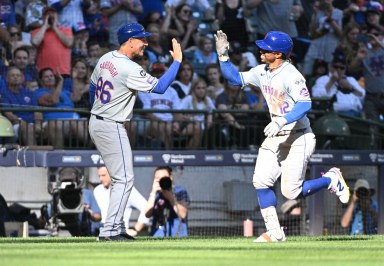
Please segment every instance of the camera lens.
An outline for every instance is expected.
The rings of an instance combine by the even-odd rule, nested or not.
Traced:
[[[369,191],[365,188],[359,188],[358,190],[357,188],[356,195],[359,199],[363,198],[367,198],[369,194]]]
[[[167,177],[163,177],[165,178],[161,178],[159,182],[160,186],[163,190],[169,190],[172,186],[172,182],[171,178]]]

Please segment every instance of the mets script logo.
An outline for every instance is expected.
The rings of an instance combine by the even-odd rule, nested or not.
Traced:
[[[169,154],[164,154],[163,153],[162,158],[166,164],[168,164],[171,158],[171,155]]]
[[[372,162],[376,162],[378,155],[374,153],[370,153],[369,156]]]

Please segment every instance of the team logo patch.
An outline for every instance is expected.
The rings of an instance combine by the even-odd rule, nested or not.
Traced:
[[[308,89],[305,87],[300,90],[300,95],[304,96],[305,97],[309,97],[310,95]]]
[[[140,73],[141,76],[144,77],[146,76],[146,71],[145,70],[141,70]]]

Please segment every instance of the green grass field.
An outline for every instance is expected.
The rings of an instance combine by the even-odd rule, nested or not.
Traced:
[[[56,266],[60,265],[67,266],[75,265],[79,266],[90,265],[94,266],[127,265],[143,266],[148,265],[162,266],[177,265],[183,266],[192,265],[228,265],[232,266],[243,265],[308,265],[312,266],[319,265],[341,265],[345,266],[356,265],[362,266],[384,265],[384,236],[361,236],[357,237],[341,236],[313,237],[289,237],[288,242],[282,243],[253,243],[251,238],[197,238],[193,237],[185,239],[156,239],[140,236],[136,242],[96,242],[94,238],[0,238],[0,266],[7,266],[15,265],[26,266],[33,265],[40,266]]]

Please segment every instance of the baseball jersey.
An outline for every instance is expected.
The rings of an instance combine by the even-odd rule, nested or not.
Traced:
[[[92,74],[91,79],[91,83],[95,85],[96,89],[95,94],[95,100],[91,112],[92,114],[101,116],[108,119],[119,122],[129,121],[132,116],[133,107],[137,96],[137,91],[151,92],[154,87],[158,83],[158,79],[148,74],[141,66],[130,59],[126,56],[121,54],[116,51],[111,51],[101,57]]]
[[[272,72],[268,70],[267,66],[265,64],[259,65],[246,72],[241,72],[240,75],[244,85],[251,84],[260,88],[267,103],[271,117],[278,116],[284,116],[291,111],[297,101],[306,102],[311,102],[310,94],[307,88],[305,79],[299,71],[291,64],[285,61],[279,68]],[[300,129],[310,127],[310,122],[305,114],[302,118],[283,127],[283,130]]]

